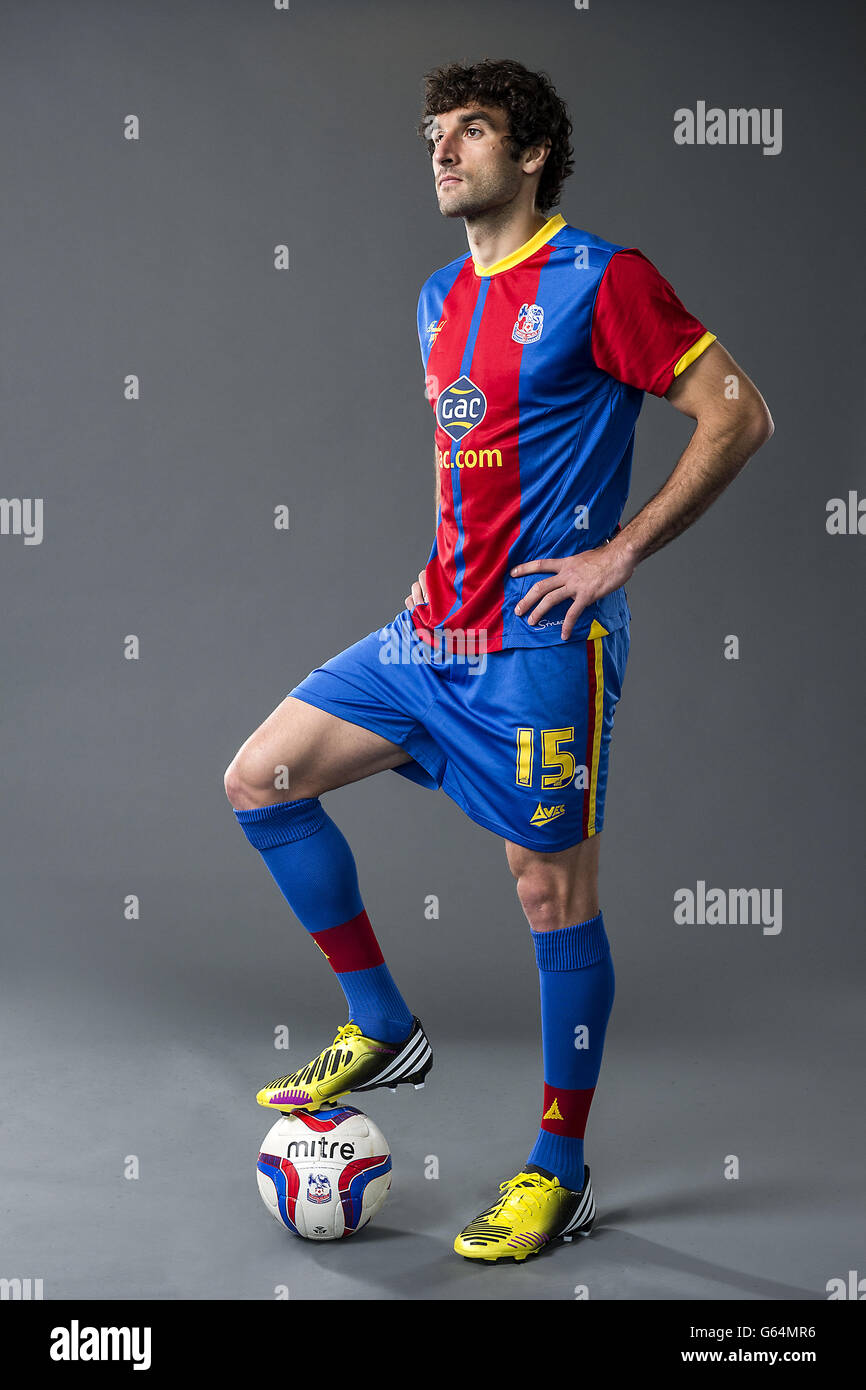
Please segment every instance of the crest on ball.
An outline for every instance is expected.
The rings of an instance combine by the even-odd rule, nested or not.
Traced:
[[[309,1173],[307,1184],[307,1201],[315,1203],[322,1203],[330,1201],[332,1196],[330,1181],[325,1174]]]

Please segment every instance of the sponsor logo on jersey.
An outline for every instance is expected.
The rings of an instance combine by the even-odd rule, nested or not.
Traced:
[[[501,467],[503,463],[501,451],[497,448],[463,449],[456,450],[453,457],[450,450],[442,451],[436,445],[436,454],[439,468],[482,468]]]
[[[559,1109],[557,1099],[555,1096],[548,1110],[542,1116],[542,1120],[565,1120]]]
[[[484,419],[487,409],[487,400],[482,391],[465,375],[458,378],[442,391],[437,401],[436,412],[437,423],[450,438],[456,442],[461,440]]]
[[[445,324],[446,320],[443,318],[438,321],[431,321],[425,330],[429,340],[428,345],[434,341]]]
[[[542,307],[536,304],[530,304],[524,303],[521,307],[512,331],[512,339],[521,344],[527,344],[535,342],[540,338],[543,327],[544,311]]]
[[[545,824],[558,817],[565,814],[565,805],[545,806],[539,803],[536,810],[530,818],[532,824]]]
[[[307,1200],[312,1203],[320,1204],[330,1201],[332,1197],[330,1181],[326,1175],[310,1173],[308,1177],[307,1194]]]

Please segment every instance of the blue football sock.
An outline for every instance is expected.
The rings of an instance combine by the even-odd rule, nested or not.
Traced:
[[[531,932],[539,970],[544,1072],[544,1095],[541,1128],[527,1163],[557,1177],[562,1185],[577,1192],[584,1186],[584,1137],[587,1118],[601,1065],[606,1028],[614,997],[615,981],[611,955],[601,912],[583,923],[549,931]]]
[[[348,842],[316,798],[308,798],[234,812],[249,842],[259,851],[289,905],[329,961],[346,996],[350,1017],[366,1036],[389,1043],[403,1040],[411,1030],[414,1020],[387,967],[361,899],[356,864]]]

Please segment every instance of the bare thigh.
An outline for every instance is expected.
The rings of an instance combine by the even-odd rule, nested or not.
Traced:
[[[240,748],[225,774],[226,795],[236,811],[297,799],[317,797],[325,792],[412,760],[402,747],[360,726],[340,718],[292,696],[287,696]]]

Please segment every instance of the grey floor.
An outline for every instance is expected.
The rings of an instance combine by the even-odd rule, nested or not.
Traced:
[[[328,1042],[334,1026],[310,1019],[295,1026],[291,1052],[275,1052],[243,1008],[230,1029],[200,1006],[193,1016],[166,978],[159,1021],[145,1004],[116,989],[48,986],[29,971],[3,997],[2,1277],[43,1278],[44,1298],[272,1299],[281,1284],[293,1299],[573,1299],[579,1285],[595,1300],[824,1300],[826,1280],[863,1267],[863,1179],[855,1000],[835,999],[831,1032],[793,1058],[786,1049],[758,1051],[746,1034],[680,1055],[673,1046],[640,1042],[624,1023],[611,1031],[586,1143],[600,1215],[592,1238],[550,1250],[520,1266],[476,1267],[452,1253],[453,1234],[495,1196],[497,1183],[522,1167],[536,1125],[539,1076],[532,1036],[457,1040],[445,1007],[425,1023],[437,1043],[435,1068],[425,1090],[369,1095],[364,1104],[391,1141],[394,1166],[392,1191],[376,1222],[350,1241],[311,1246],[281,1230],[260,1204],[254,1163],[269,1120],[252,1099],[258,1086]],[[721,1163],[729,1152],[740,1157],[740,1180],[725,1181]],[[424,1179],[425,1158],[439,1157],[440,1179]],[[122,1176],[128,1154],[139,1159],[139,1179]]]

